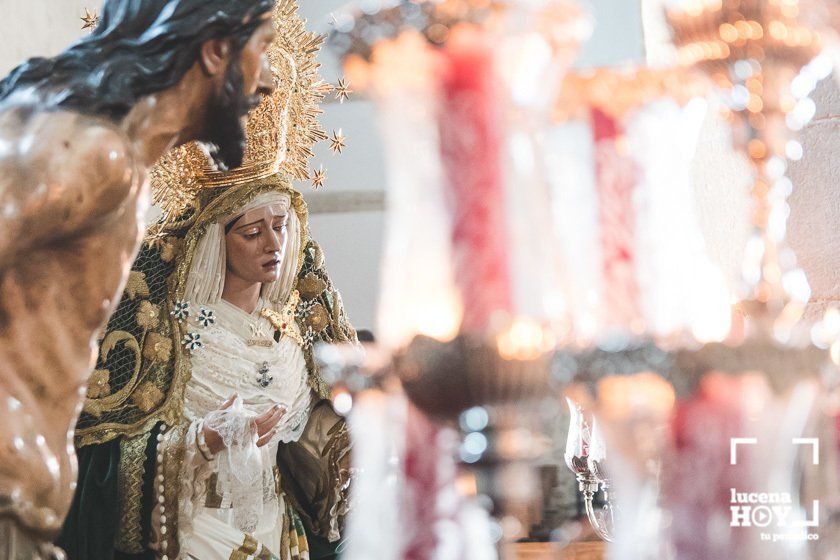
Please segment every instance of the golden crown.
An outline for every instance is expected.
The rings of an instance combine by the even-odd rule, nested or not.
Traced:
[[[321,113],[320,102],[334,88],[319,77],[317,55],[325,37],[306,31],[304,20],[299,17],[296,0],[278,0],[272,15],[277,37],[268,50],[268,56],[277,89],[249,114],[246,127],[247,143],[243,164],[238,168],[227,171],[214,170],[206,153],[198,143],[194,142],[179,147],[165,154],[150,171],[153,203],[164,212],[155,230],[177,222],[187,210],[194,207],[201,191],[208,188],[230,187],[264,179],[279,172],[293,179],[309,179],[308,161],[313,155],[312,146],[327,137],[316,117]]]

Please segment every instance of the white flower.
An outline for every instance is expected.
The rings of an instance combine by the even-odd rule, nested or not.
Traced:
[[[175,318],[179,320],[183,320],[190,316],[190,305],[188,301],[179,300],[174,303],[171,313]]]
[[[202,349],[204,344],[201,341],[201,335],[196,333],[188,333],[183,337],[182,342],[185,348],[191,352]]]
[[[296,315],[298,319],[302,320],[309,316],[312,312],[317,302],[314,300],[302,300],[298,305],[296,311]]]
[[[216,323],[216,319],[214,311],[202,308],[198,317],[197,320],[199,324],[206,328]]]

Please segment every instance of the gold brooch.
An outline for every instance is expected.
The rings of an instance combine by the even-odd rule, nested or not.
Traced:
[[[287,303],[279,312],[271,309],[263,309],[261,315],[267,319],[280,334],[280,339],[284,336],[288,336],[301,346],[305,346],[304,340],[295,328],[295,317],[296,311],[300,298],[299,292],[295,289],[291,294]]]

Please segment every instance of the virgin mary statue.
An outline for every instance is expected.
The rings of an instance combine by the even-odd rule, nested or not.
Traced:
[[[148,243],[133,270],[124,298],[103,339],[100,359],[77,432],[80,462],[80,484],[61,542],[72,558],[122,558],[128,553],[209,560],[235,558],[310,558],[308,540],[325,546],[339,540],[343,517],[347,510],[349,438],[344,420],[334,413],[312,359],[314,341],[355,341],[355,334],[345,318],[340,298],[325,272],[321,250],[309,236],[305,202],[280,174],[240,186],[210,191],[183,234]]]

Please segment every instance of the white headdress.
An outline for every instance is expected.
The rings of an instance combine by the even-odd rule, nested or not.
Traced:
[[[195,305],[214,304],[220,301],[224,287],[226,268],[225,227],[249,211],[271,205],[280,205],[289,215],[287,226],[288,235],[280,275],[277,281],[263,285],[261,295],[266,302],[283,305],[290,295],[298,269],[301,247],[300,220],[292,204],[290,194],[272,191],[260,194],[233,214],[229,215],[210,225],[198,243],[191,267],[188,273],[184,295],[185,299]]]

